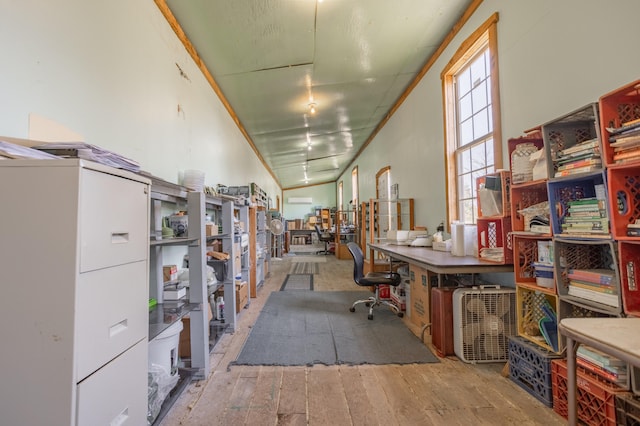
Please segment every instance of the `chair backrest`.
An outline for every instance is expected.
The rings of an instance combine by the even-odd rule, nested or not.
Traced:
[[[314,225],[317,235],[319,236],[317,237],[321,237],[322,233],[322,232],[319,225],[317,224]]]
[[[362,251],[360,247],[357,243],[353,242],[349,242],[347,245],[348,249],[352,256],[354,260],[354,280],[357,284],[363,278],[364,274],[363,272],[364,268],[364,256]]]

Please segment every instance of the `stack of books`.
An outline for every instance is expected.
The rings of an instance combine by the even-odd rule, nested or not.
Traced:
[[[567,213],[564,217],[561,225],[562,233],[571,234],[583,234],[608,235],[610,232],[609,221],[606,210],[606,200],[593,197],[591,198],[584,198],[567,202]]]
[[[580,345],[577,350],[576,358],[577,364],[586,370],[596,374],[600,377],[624,388],[628,388],[628,369],[626,363],[605,353],[585,345]]]
[[[611,149],[613,147],[613,159],[616,164],[634,161],[640,159],[640,119],[635,120],[623,123],[619,128],[607,128],[610,135],[609,140]]]
[[[558,156],[556,161],[557,169],[554,177],[560,177],[583,173],[591,172],[602,168],[602,162],[600,154],[600,148],[598,138],[594,138],[577,144],[558,152]]]
[[[619,302],[618,291],[615,285],[615,271],[608,269],[570,269],[566,277],[569,279],[568,294],[573,296],[600,303],[608,306],[619,307]]]

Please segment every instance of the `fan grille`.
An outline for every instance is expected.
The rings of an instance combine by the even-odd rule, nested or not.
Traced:
[[[517,335],[516,306],[515,289],[458,289],[454,294],[454,348],[457,356],[466,362],[499,362],[508,360],[508,337]]]

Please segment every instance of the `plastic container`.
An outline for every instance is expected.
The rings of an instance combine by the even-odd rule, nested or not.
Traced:
[[[150,368],[153,364],[161,366],[169,375],[174,376],[178,370],[177,366],[179,355],[178,349],[180,333],[183,329],[183,324],[181,320],[174,323],[162,332],[155,338],[149,342],[148,364]]]

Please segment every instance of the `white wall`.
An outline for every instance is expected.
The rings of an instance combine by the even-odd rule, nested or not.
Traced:
[[[419,84],[355,163],[359,168],[360,200],[366,200],[375,196],[375,174],[382,167],[391,165],[391,182],[399,184],[400,198],[415,198],[416,224],[425,225],[432,231],[446,218],[442,93],[440,73],[464,40],[495,12],[499,12],[498,43],[504,162],[508,169],[507,138],[521,136],[524,130],[537,126],[597,100],[601,95],[640,78],[640,57],[637,53],[637,41],[640,37],[637,17],[640,13],[640,3],[636,0],[612,0],[607,2],[595,0],[515,0],[509,1],[485,0]],[[350,194],[350,167],[342,176],[345,194]]]
[[[84,136],[85,141],[116,152],[140,162],[142,169],[172,182],[178,182],[181,171],[197,168],[206,172],[205,185],[244,185],[256,181],[274,200],[281,190],[259,160],[152,0],[122,0],[100,1],[72,0],[43,1],[29,0],[0,0],[0,48],[2,63],[0,85],[0,135],[21,138],[29,138],[29,115],[34,113],[52,120]],[[188,79],[181,76],[176,63],[182,68]]]
[[[305,188],[286,190],[283,191],[284,202],[283,207],[283,215],[287,220],[298,219],[304,219],[306,215],[315,214],[315,207],[328,208],[336,207],[336,200],[337,188],[335,183],[327,183],[329,184],[316,185]],[[303,197],[308,197],[312,198],[312,204],[291,204],[287,201],[292,197],[296,198]]]

